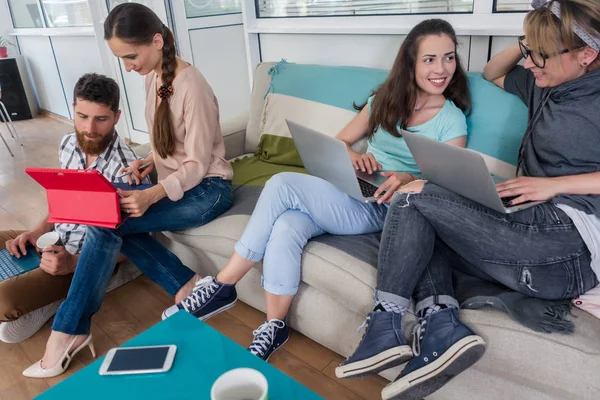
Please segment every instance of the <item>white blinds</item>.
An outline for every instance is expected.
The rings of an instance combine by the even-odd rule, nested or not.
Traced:
[[[496,0],[496,4],[495,11],[526,11],[530,10],[531,0]]]
[[[241,13],[241,0],[185,0],[184,4],[187,18],[191,18],[218,15],[237,13]]]
[[[321,16],[381,15],[394,14],[448,13],[473,12],[473,0],[257,0],[257,12],[259,18],[280,17]]]

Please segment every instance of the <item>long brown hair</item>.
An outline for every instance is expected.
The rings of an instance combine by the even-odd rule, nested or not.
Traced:
[[[431,35],[447,35],[454,43],[456,47],[458,44],[455,32],[450,23],[441,19],[430,19],[421,22],[412,29],[403,41],[390,73],[384,83],[373,92],[374,97],[371,108],[368,127],[368,137],[372,137],[379,126],[394,136],[401,137],[397,129],[398,121],[401,125],[401,129],[406,129],[409,120],[416,106],[418,87],[415,76],[417,56],[420,42],[425,37]],[[466,74],[461,64],[458,52],[456,52],[456,70],[452,79],[443,94],[446,98],[451,100],[464,112],[470,111],[471,105]],[[359,106],[354,105],[356,109],[362,109],[365,105]]]
[[[147,45],[152,43],[154,37],[157,33],[162,35],[164,43],[162,50],[162,85],[168,88],[172,86],[177,64],[174,34],[171,31],[149,7],[136,3],[125,3],[117,6],[110,12],[104,24],[104,36],[105,40],[116,37],[128,43],[139,45]],[[152,139],[154,147],[159,156],[164,159],[173,154],[175,150],[175,143],[172,120],[168,97],[163,97],[155,113],[152,132]]]
[[[583,48],[588,45],[574,32],[575,23],[589,34],[600,36],[600,2],[596,0],[552,0],[546,5],[531,11],[527,14],[524,23],[525,33],[529,47],[535,52],[550,55],[559,53],[565,48],[570,50]],[[560,3],[560,20],[551,10],[553,3]],[[597,57],[590,67],[594,68],[600,66],[600,57]]]

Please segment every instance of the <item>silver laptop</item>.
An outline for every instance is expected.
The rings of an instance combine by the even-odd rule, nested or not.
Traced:
[[[372,174],[356,171],[352,164],[346,145],[341,141],[286,119],[288,127],[305,168],[310,174],[328,181],[350,196],[360,201],[369,202],[377,201],[373,196],[378,187],[387,180],[377,172]]]
[[[508,202],[514,198],[500,198],[495,185],[503,180],[498,177],[492,177],[482,156],[475,151],[451,145],[410,132],[402,131],[403,136],[424,178],[444,188],[452,191],[462,196],[502,213],[511,213],[540,204],[542,202],[529,202],[512,206]]]

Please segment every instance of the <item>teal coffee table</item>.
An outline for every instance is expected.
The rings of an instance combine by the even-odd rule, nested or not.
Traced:
[[[78,398],[87,400],[100,399],[104,400],[127,399],[190,399],[199,400],[210,399],[210,392],[212,385],[217,378],[228,370],[241,367],[255,368],[265,375],[269,385],[268,400],[306,400],[322,398],[262,360],[251,354],[245,349],[209,326],[184,312],[180,312],[149,329],[126,343],[121,347],[175,344],[178,348],[172,368],[169,372],[158,374],[115,376],[102,376],[98,374],[103,358],[96,361],[56,386],[41,394],[38,398],[43,400],[56,399],[62,400]]]

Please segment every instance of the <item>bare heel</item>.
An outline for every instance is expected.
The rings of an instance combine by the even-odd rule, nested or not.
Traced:
[[[96,352],[95,347],[93,342],[90,342],[89,344],[89,348],[93,358],[96,358]]]

